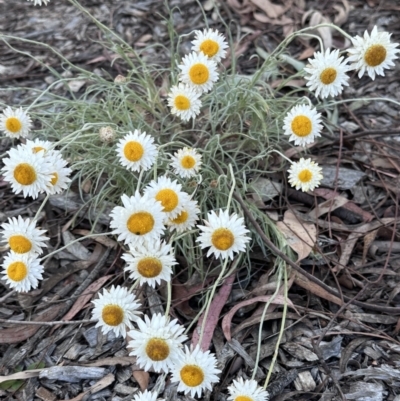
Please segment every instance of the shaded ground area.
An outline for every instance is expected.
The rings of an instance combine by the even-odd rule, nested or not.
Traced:
[[[307,251],[307,241],[298,241],[298,237],[317,236],[317,245],[290,275],[289,297],[292,302],[269,389],[275,401],[288,400],[400,400],[400,297],[400,239],[397,226],[399,219],[400,163],[399,106],[378,98],[400,100],[399,62],[394,69],[373,81],[365,77],[343,92],[343,99],[374,97],[375,101],[350,101],[338,107],[337,112],[325,116],[328,126],[323,138],[308,151],[324,168],[324,182],[313,196],[287,188],[284,175],[280,173],[266,175],[253,184],[262,196],[248,193],[248,201],[254,202],[292,238],[293,247],[299,253]],[[14,381],[0,388],[0,398],[11,400],[99,399],[130,400],[137,388],[157,388],[165,399],[186,399],[176,393],[176,387],[159,375],[143,373],[128,355],[125,340],[103,335],[89,322],[67,325],[19,325],[6,320],[51,322],[63,319],[81,321],[90,318],[90,297],[79,297],[83,293],[92,294],[111,282],[123,283],[120,249],[113,244],[87,240],[56,255],[46,262],[46,279],[38,289],[27,294],[12,294],[0,281],[0,375],[9,375],[19,371],[57,367],[25,381]],[[400,5],[395,1],[261,1],[241,0],[215,1],[203,2],[209,26],[225,31],[230,27],[240,74],[253,74],[260,64],[254,53],[262,58],[293,30],[326,20],[335,22],[352,35],[361,34],[375,24],[393,34],[394,41],[400,42]],[[115,52],[102,46],[98,28],[71,5],[53,0],[48,7],[34,7],[26,1],[10,2],[0,0],[0,32],[51,45],[72,63],[105,76],[126,75],[126,67],[118,59],[111,65]],[[222,315],[233,319],[229,329],[233,339],[228,343],[226,327],[218,326],[213,339],[213,349],[223,370],[220,384],[203,399],[226,400],[226,388],[236,376],[250,377],[254,366],[262,305],[257,297],[268,296],[274,291],[273,254],[268,260],[255,248],[251,267],[243,266],[237,273],[230,297]],[[167,12],[158,0],[150,1],[82,1],[83,5],[102,23],[111,27],[138,50],[154,43],[145,55],[149,63],[170,64]],[[64,76],[75,76],[49,49],[34,43],[9,40],[10,47],[0,42],[0,100],[8,105],[26,104],[56,79],[43,65],[53,68]],[[38,220],[49,232],[54,249],[91,229],[84,209],[72,223],[72,218],[83,203],[78,197],[70,197],[68,202],[53,198]],[[179,276],[174,283],[172,313],[185,325],[196,315],[202,294],[215,278],[205,283],[197,277],[187,277],[185,261],[180,259]],[[282,316],[282,305],[272,305],[265,318],[257,379],[262,384],[270,367]],[[196,1],[169,1],[175,30],[180,35],[205,26]],[[5,182],[0,181],[1,222],[14,215],[34,216],[41,202],[30,202],[13,194]],[[318,41],[301,37],[288,46],[293,59],[306,61],[318,47]],[[151,313],[163,311],[166,297],[165,289],[155,292],[147,287],[138,295]],[[339,34],[324,30],[319,32],[325,44],[343,48],[346,44]],[[285,155],[295,159],[303,155],[289,146]],[[108,216],[104,213],[99,221],[100,229],[107,229]],[[35,59],[16,53],[10,46],[33,55]],[[3,153],[11,144],[4,139],[0,149]],[[298,80],[287,87],[301,87],[305,82]],[[233,317],[228,314],[237,305],[242,306]],[[278,170],[280,158],[268,168]],[[186,53],[191,45],[182,43],[182,53]],[[270,85],[277,86],[281,83],[278,75]],[[85,88],[77,82],[76,94]],[[66,95],[65,88],[59,87],[59,95]],[[294,69],[293,64],[287,63],[282,68]]]

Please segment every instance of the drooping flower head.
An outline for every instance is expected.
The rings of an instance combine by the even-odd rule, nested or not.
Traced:
[[[285,136],[290,134],[289,141],[294,141],[295,145],[303,146],[313,142],[315,138],[320,136],[320,132],[322,128],[321,121],[321,115],[312,107],[309,105],[303,104],[294,106],[288,113],[284,119],[284,123],[283,127]]]
[[[201,155],[197,153],[197,149],[185,147],[183,149],[179,149],[171,158],[171,165],[174,169],[175,173],[183,178],[187,178],[197,175],[202,163],[201,160]]]
[[[128,169],[132,171],[138,171],[143,170],[145,171],[151,168],[155,161],[158,153],[156,145],[154,143],[154,138],[144,132],[142,133],[138,129],[133,132],[130,132],[123,138],[119,142],[116,150],[121,164]]]
[[[52,167],[51,173],[52,177],[50,182],[45,192],[52,195],[59,194],[69,187],[68,186],[71,181],[69,177],[72,171],[68,166],[67,168],[67,163],[58,152],[51,152],[44,156],[47,157]]]
[[[172,86],[168,95],[168,106],[171,107],[171,113],[180,117],[183,121],[187,121],[192,118],[194,119],[200,112],[201,107],[202,103],[200,99],[200,93],[194,88],[186,84],[179,83],[178,85]]]
[[[175,230],[179,233],[184,232],[194,227],[196,222],[197,222],[200,211],[197,205],[197,201],[189,199],[184,202],[182,211],[174,218],[169,218],[166,223],[171,230]]]
[[[20,107],[20,108],[14,110],[10,107],[3,110],[2,115],[0,115],[0,130],[7,136],[13,138],[27,137],[29,135],[32,123],[30,118],[26,112]]]
[[[201,93],[208,92],[212,89],[214,83],[218,80],[219,76],[217,70],[217,65],[213,60],[209,60],[207,56],[202,53],[197,54],[196,52],[192,52],[184,57],[181,64],[177,66],[181,71],[179,75],[179,80],[184,83],[189,85]]]
[[[7,282],[10,287],[19,292],[28,292],[29,290],[37,288],[39,282],[42,278],[42,274],[44,270],[43,266],[40,264],[40,260],[37,258],[37,254],[31,253],[18,254],[11,251],[4,259],[2,266],[4,275],[1,279]]]
[[[43,251],[42,248],[47,246],[45,241],[50,239],[43,234],[47,231],[36,228],[36,224],[35,220],[25,219],[18,215],[18,219],[14,217],[8,219],[8,223],[3,223],[1,226],[4,231],[2,232],[3,240],[7,242],[11,250],[12,251],[18,254],[35,253],[40,255]]]
[[[101,327],[102,332],[106,334],[110,331],[114,332],[116,336],[126,336],[126,325],[130,330],[133,327],[132,322],[138,320],[138,309],[141,305],[137,303],[134,295],[125,288],[120,286],[115,287],[113,285],[110,290],[104,289],[102,295],[100,292],[98,299],[91,301],[94,305],[92,313],[92,318],[98,321],[95,327]]]
[[[244,225],[244,219],[235,213],[230,216],[228,210],[223,211],[222,208],[217,215],[214,211],[209,212],[204,226],[200,225],[196,226],[202,231],[196,242],[199,242],[202,249],[209,247],[207,256],[214,254],[216,258],[220,257],[223,259],[229,258],[233,260],[235,252],[236,253],[245,251],[246,243],[250,241],[250,237],[246,235],[249,232]]]
[[[168,282],[171,280],[172,268],[173,265],[177,264],[170,245],[158,239],[150,242],[146,241],[139,246],[130,246],[130,252],[122,254],[122,258],[127,262],[127,266],[124,270],[130,273],[130,279],[139,280],[140,285],[147,284],[154,288],[156,284],[160,284],[161,280]]]
[[[23,192],[24,197],[30,196],[35,199],[41,193],[45,192],[51,182],[52,177],[52,167],[48,159],[44,156],[43,152],[33,153],[19,146],[17,149],[13,148],[7,152],[10,157],[2,159],[5,166],[1,170],[4,175],[4,180],[10,182],[13,192],[17,194]]]
[[[147,196],[161,203],[165,217],[166,219],[174,218],[183,210],[183,206],[185,202],[189,199],[189,195],[181,190],[182,186],[176,180],[172,180],[168,177],[166,175],[158,177],[157,181],[151,181],[149,185],[145,188],[144,193]]]
[[[147,315],[144,316],[144,320],[140,319],[137,322],[138,330],[133,330],[128,333],[132,340],[127,347],[132,349],[130,355],[136,356],[138,365],[148,371],[151,367],[156,372],[163,372],[167,373],[179,360],[183,356],[182,343],[187,340],[187,336],[183,334],[185,328],[178,324],[176,320],[170,321],[164,315],[156,314],[149,319]]]
[[[343,61],[344,57],[339,57],[339,50],[333,50],[327,49],[325,53],[321,52],[316,52],[313,59],[308,59],[310,65],[304,68],[305,72],[309,74],[305,76],[307,83],[311,90],[315,91],[315,97],[319,96],[323,99],[329,96],[335,96],[341,93],[343,89],[343,86],[348,86],[348,82],[349,76],[345,73],[350,69],[347,65],[347,60]]]
[[[202,31],[195,31],[195,40],[191,42],[193,43],[192,51],[199,53],[201,52],[213,61],[218,62],[225,58],[226,52],[225,48],[229,48],[224,36],[218,32],[218,30],[209,29],[205,29]]]
[[[217,374],[222,371],[215,367],[217,362],[215,356],[208,351],[204,352],[200,349],[199,344],[192,351],[185,345],[185,353],[181,357],[178,363],[175,364],[172,370],[171,382],[178,382],[178,391],[184,392],[186,394],[190,394],[192,398],[197,394],[200,398],[204,389],[212,390],[212,384],[219,381]]]
[[[228,398],[229,401],[269,401],[269,393],[262,388],[258,384],[255,380],[244,380],[240,376],[237,381],[233,379],[233,385],[228,386],[228,391],[230,395]]]
[[[374,26],[370,36],[366,30],[363,37],[357,36],[351,39],[354,47],[348,50],[349,56],[348,61],[353,62],[349,67],[358,71],[359,79],[363,76],[366,71],[372,80],[374,80],[376,75],[385,76],[384,69],[388,69],[394,65],[393,60],[398,58],[396,55],[400,50],[396,48],[399,43],[391,43],[390,38],[391,34],[384,32],[378,32],[377,26]]]
[[[318,187],[323,177],[321,167],[310,159],[301,158],[298,162],[293,162],[291,166],[288,171],[289,175],[289,183],[298,190],[301,189],[304,193],[315,188]]]
[[[113,234],[118,234],[118,240],[123,240],[125,244],[140,245],[146,240],[153,241],[159,238],[163,233],[165,228],[163,222],[165,216],[163,212],[163,207],[160,202],[147,196],[141,196],[137,191],[134,196],[129,197],[124,194],[121,198],[124,207],[116,206],[110,214],[111,218],[110,227],[114,229]]]

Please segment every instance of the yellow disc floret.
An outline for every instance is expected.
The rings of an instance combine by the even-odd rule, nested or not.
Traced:
[[[377,44],[369,47],[365,53],[364,59],[367,65],[371,67],[375,67],[381,64],[386,58],[387,52],[385,47],[379,44]]]
[[[110,326],[117,326],[123,322],[124,318],[124,314],[123,310],[119,305],[109,304],[110,305],[105,305],[102,310],[102,318],[105,323]]]
[[[233,400],[236,401],[254,401],[254,398],[249,397],[244,395],[240,395],[238,396]]]
[[[176,218],[172,219],[171,220],[172,223],[177,224],[182,224],[186,222],[189,216],[188,212],[186,211],[182,211]]]
[[[190,101],[188,97],[183,95],[177,95],[174,100],[174,105],[176,108],[177,109],[182,111],[183,110],[188,110],[190,107]]]
[[[320,75],[320,79],[323,84],[328,85],[334,82],[337,76],[337,72],[335,68],[329,67],[322,71]]]
[[[229,230],[225,228],[218,228],[213,232],[211,237],[211,241],[213,245],[216,249],[224,251],[230,248],[234,243],[234,238],[235,240],[233,233]]]
[[[13,251],[20,254],[23,254],[31,251],[32,247],[32,243],[29,239],[22,235],[14,235],[9,238],[8,242],[11,249]]]
[[[58,180],[58,174],[55,172],[52,173],[52,178],[50,182],[53,186],[57,184]]]
[[[189,155],[185,155],[181,160],[181,166],[186,169],[190,169],[194,167],[196,163],[196,162],[195,158]]]
[[[198,366],[196,365],[185,365],[180,371],[180,376],[183,383],[190,387],[195,387],[200,385],[204,380],[204,373],[202,369]]]
[[[209,70],[207,66],[201,63],[196,63],[191,67],[189,71],[189,75],[191,82],[197,85],[201,85],[206,83],[208,81],[209,77]]]
[[[127,227],[130,232],[137,235],[144,235],[150,232],[153,228],[155,223],[153,215],[146,211],[143,211],[132,214],[127,221]]]
[[[201,51],[206,55],[211,58],[212,57],[219,52],[219,44],[215,41],[211,39],[207,39],[203,41],[200,46],[200,51]]]
[[[148,342],[146,346],[146,353],[149,358],[153,361],[162,361],[166,359],[169,355],[170,353],[170,349],[167,342],[163,339],[157,338],[153,338],[148,341]]]
[[[307,169],[303,169],[303,170],[299,172],[298,177],[298,178],[302,183],[306,183],[310,181],[312,179],[313,175],[311,171]]]
[[[14,177],[17,182],[22,185],[29,185],[33,184],[36,180],[36,178],[37,178],[35,169],[29,164],[27,163],[21,163],[16,166],[14,170]]]
[[[162,270],[162,265],[161,261],[157,258],[153,257],[145,257],[141,259],[140,259],[137,265],[137,269],[138,271],[143,277],[148,278],[153,278],[158,276]]]
[[[291,128],[294,134],[299,137],[305,137],[309,135],[312,131],[312,123],[310,119],[306,116],[302,115],[295,116],[291,124]]]
[[[21,130],[22,126],[22,124],[20,120],[16,117],[12,116],[12,117],[7,118],[5,122],[5,126],[7,130],[13,133],[17,133]]]
[[[157,201],[161,202],[162,205],[164,209],[162,210],[165,212],[170,212],[174,210],[177,206],[179,202],[179,199],[177,194],[174,190],[166,188],[161,190],[157,193],[155,197]]]
[[[12,280],[17,282],[22,281],[26,277],[28,273],[28,269],[25,263],[24,263],[20,261],[17,261],[10,264],[7,269],[7,276]]]
[[[143,157],[144,151],[143,145],[138,142],[134,141],[129,141],[125,146],[123,150],[124,156],[131,162],[135,162],[139,161]]]
[[[32,148],[33,153],[37,153],[43,150],[44,151],[46,151],[46,149],[40,146],[37,146]]]

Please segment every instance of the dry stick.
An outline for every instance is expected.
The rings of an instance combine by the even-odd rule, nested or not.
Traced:
[[[24,321],[14,320],[0,319],[0,323],[18,324],[25,325],[37,325],[48,326],[52,326],[60,324],[60,325],[77,324],[81,324],[95,322],[94,320],[86,320],[66,321],[54,321],[50,322],[42,321]]]
[[[294,262],[285,254],[281,251],[276,246],[265,234],[253,216],[239,193],[235,191],[233,197],[241,206],[246,216],[260,236],[263,241],[275,255],[281,258],[296,271],[321,287],[334,296],[339,297],[338,292],[327,285],[311,274],[306,271]],[[400,314],[400,307],[390,307],[374,305],[355,300],[352,298],[343,295],[343,299],[347,302],[350,301],[356,305],[366,309],[381,312],[385,312],[391,314]]]

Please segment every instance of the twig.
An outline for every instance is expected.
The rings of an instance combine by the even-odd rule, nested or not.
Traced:
[[[18,324],[23,325],[37,325],[48,326],[52,326],[60,324],[68,325],[69,324],[81,324],[95,322],[92,320],[87,320],[67,321],[55,321],[51,322],[41,321],[24,321],[14,320],[0,319],[0,323]]]

